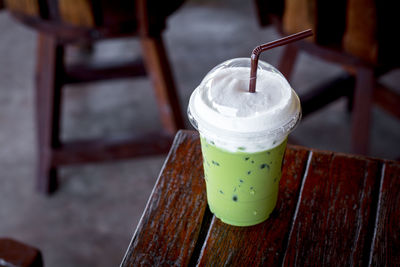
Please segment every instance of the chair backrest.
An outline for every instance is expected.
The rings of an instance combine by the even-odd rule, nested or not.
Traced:
[[[164,29],[166,18],[182,4],[185,0],[170,0],[168,1],[158,0],[75,0],[5,0],[6,8],[9,10],[27,25],[46,31],[52,34],[63,34],[63,29],[70,33],[76,30],[91,30],[96,29],[102,34],[112,34],[116,33],[131,34],[136,32],[139,21],[139,17],[145,17],[148,31],[147,34],[154,32],[159,32]],[[138,14],[138,6],[145,6],[144,11],[149,13],[144,16]]]
[[[33,19],[38,19],[48,23],[55,22],[59,24],[64,24],[77,27],[89,28],[107,26],[110,24],[117,24],[127,20],[134,21],[135,19],[135,5],[134,1],[115,1],[69,0],[5,0],[5,4],[7,9],[15,14]],[[106,5],[111,2],[114,4],[112,5]],[[105,3],[103,7],[103,2]]]
[[[396,0],[379,1],[373,0],[338,0],[332,1],[310,0],[255,0],[259,9],[264,9],[258,13],[267,16],[271,13],[280,15],[280,19],[282,30],[286,33],[294,33],[309,28],[313,29],[314,35],[314,42],[319,45],[334,47],[359,58],[366,62],[376,65],[399,65],[400,59],[400,39],[394,33],[399,25],[397,11]],[[276,13],[276,6],[281,7]],[[271,9],[270,3],[275,2]]]
[[[11,0],[5,0],[5,4],[9,10],[10,10],[28,15],[35,16],[39,16],[39,5],[38,1],[34,0],[35,1],[23,0],[19,0],[15,1]]]

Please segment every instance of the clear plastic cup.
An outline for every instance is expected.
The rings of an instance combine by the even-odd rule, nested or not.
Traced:
[[[284,77],[276,68],[265,62],[259,60],[256,93],[249,93],[250,58],[238,58],[223,62],[211,70],[191,95],[188,108],[188,116],[190,121],[200,134],[207,194],[208,205],[216,217],[229,224],[239,226],[248,226],[257,224],[267,219],[273,210],[277,201],[282,164],[288,134],[293,130],[300,120],[301,116],[301,110],[299,98]]]

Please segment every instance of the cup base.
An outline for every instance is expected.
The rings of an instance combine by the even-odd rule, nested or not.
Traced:
[[[227,200],[223,198],[208,194],[208,205],[212,213],[219,219],[223,222],[235,226],[250,226],[258,224],[268,219],[270,215],[275,208],[277,200],[278,194],[278,190],[273,193],[273,194],[266,198],[256,201],[247,202],[239,203],[233,203],[233,201]]]
[[[210,208],[211,212],[220,220],[224,223],[227,224],[234,226],[240,227],[244,227],[253,226],[261,223],[267,220],[272,212],[267,215],[266,217],[256,221],[240,222],[234,221],[227,219],[225,219],[217,215],[212,211],[211,206]]]

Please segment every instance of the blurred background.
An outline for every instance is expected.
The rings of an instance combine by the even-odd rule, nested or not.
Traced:
[[[35,92],[34,76],[37,53],[37,33],[14,19],[11,14],[3,9],[0,14],[0,237],[7,236],[39,248],[43,254],[45,266],[117,266],[121,261],[167,154],[103,163],[64,167],[59,172],[60,189],[49,197],[34,191],[37,157],[35,110],[34,106]],[[228,0],[190,0],[168,17],[166,30],[162,33],[185,120],[186,127],[191,128],[185,116],[189,96],[209,70],[223,61],[237,57],[248,57],[255,46],[279,38],[278,30],[272,26],[261,27],[257,18],[257,12],[253,1]],[[131,79],[124,79],[66,86],[63,95],[61,122],[61,140],[86,139],[117,135],[124,136],[136,131],[144,132],[159,129],[161,125],[151,82],[147,77]],[[292,135],[296,143],[313,148],[351,153],[351,112],[347,111],[347,98],[340,98],[322,109],[305,117]],[[397,160],[400,156],[400,121],[375,105],[371,114],[369,156]],[[94,63],[116,59],[122,61],[141,55],[140,44],[137,38],[121,38],[97,42],[90,50],[85,46],[67,46],[66,62],[89,62]],[[301,95],[325,80],[345,72],[339,65],[328,63],[306,53],[299,53],[291,79],[291,86]],[[400,71],[396,68],[379,78],[380,82],[400,93]],[[277,66],[282,53],[281,47],[262,54],[261,59]]]

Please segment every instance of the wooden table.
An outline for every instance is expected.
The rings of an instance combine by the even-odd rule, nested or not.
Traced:
[[[368,158],[359,156],[310,149],[289,145],[285,156],[283,172],[277,206],[269,219],[263,223],[250,227],[236,227],[225,224],[211,214],[207,206],[205,184],[203,177],[202,160],[198,133],[191,131],[180,131],[177,135],[145,210],[123,260],[121,266],[194,266],[282,266],[395,266],[400,264],[400,162]]]

